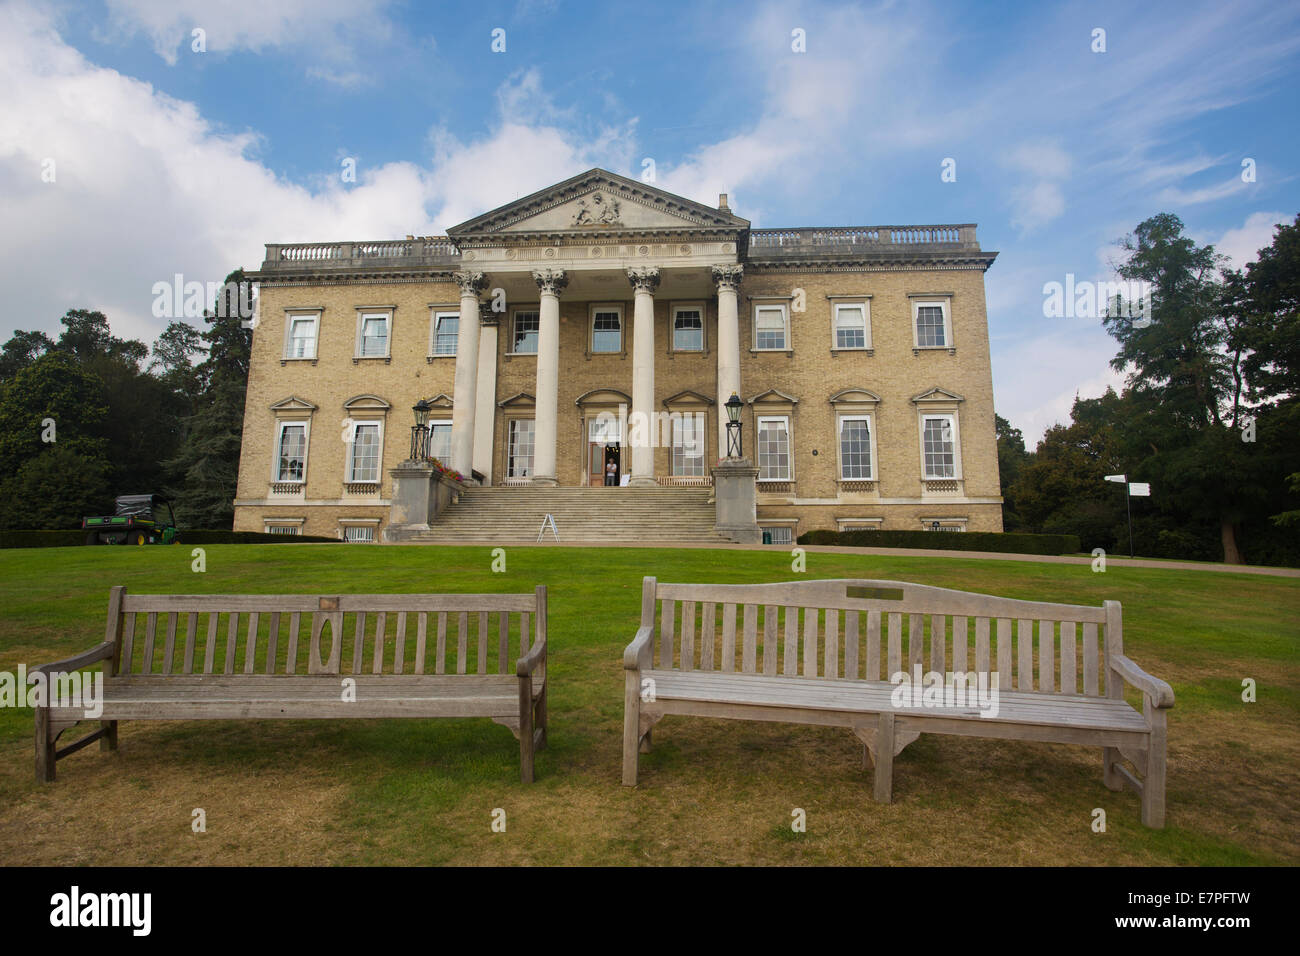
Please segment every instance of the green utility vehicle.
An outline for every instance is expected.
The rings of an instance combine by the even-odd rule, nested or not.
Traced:
[[[83,518],[82,527],[87,533],[86,544],[176,544],[179,539],[173,512],[169,501],[161,495],[122,495],[116,498],[114,515]],[[166,509],[166,519],[161,515],[164,505]]]

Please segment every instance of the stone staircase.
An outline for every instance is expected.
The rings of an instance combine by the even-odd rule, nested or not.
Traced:
[[[412,543],[456,543],[535,540],[546,513],[553,515],[561,543],[592,542],[664,542],[698,544],[724,544],[728,540],[714,531],[715,509],[710,500],[712,488],[628,487],[470,487],[427,530],[409,538]],[[555,542],[548,527],[544,541]]]

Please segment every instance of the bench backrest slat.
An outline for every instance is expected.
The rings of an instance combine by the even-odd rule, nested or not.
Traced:
[[[413,674],[438,673],[513,675],[514,661],[545,635],[544,588],[533,594],[397,595],[132,595],[115,587],[112,599],[118,603],[114,628],[120,651],[109,674],[111,678],[205,674]],[[455,647],[447,648],[448,618],[457,629]],[[436,640],[429,640],[431,626],[436,627]],[[198,648],[200,629],[204,632],[203,648]]]
[[[807,581],[765,585],[661,584],[647,577],[649,605],[643,600],[643,625],[652,628],[651,658],[658,668],[783,676],[886,681],[901,671],[913,676],[917,672],[996,674],[1001,690],[1096,696],[1104,694],[1108,655],[1122,652],[1122,646],[1102,637],[1108,608],[1019,600],[890,581],[856,580]],[[1115,638],[1118,642],[1118,605],[1113,605]]]

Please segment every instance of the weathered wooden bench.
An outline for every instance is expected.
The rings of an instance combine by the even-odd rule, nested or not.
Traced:
[[[61,748],[56,745],[60,734],[86,717],[86,709],[50,699],[35,712],[36,773],[39,781],[54,781],[56,761],[98,739],[102,750],[117,749],[117,723],[122,720],[185,720],[485,717],[506,726],[519,738],[522,781],[533,781],[535,750],[545,746],[547,723],[546,653],[547,589],[540,585],[533,594],[275,595],[133,595],[123,587],[111,588],[105,641],[87,652],[36,669],[48,675],[68,673],[102,661],[105,677],[100,728]]]
[[[867,580],[819,580],[757,585],[662,583],[644,578],[641,627],[623,655],[626,673],[623,784],[637,784],[639,752],[649,752],[653,725],[669,714],[847,727],[864,743],[864,768],[874,763],[874,799],[890,803],[894,757],[923,733],[1098,745],[1103,750],[1103,783],[1114,791],[1128,785],[1140,795],[1142,823],[1159,829],[1164,823],[1167,711],[1175,701],[1170,685],[1148,674],[1123,654],[1121,605],[1113,600],[1096,607],[1016,600],[907,583]],[[991,690],[996,676],[996,712],[956,693],[917,697],[910,689],[925,672],[983,675]],[[1142,694],[1140,713],[1122,697],[1126,682]],[[890,680],[905,673],[909,683]],[[1122,764],[1129,760],[1141,778]]]

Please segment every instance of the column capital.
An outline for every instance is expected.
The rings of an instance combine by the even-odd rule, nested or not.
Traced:
[[[660,282],[660,268],[653,267],[635,267],[626,269],[627,277],[635,292],[644,292],[653,294]]]
[[[532,270],[532,276],[542,294],[548,294],[558,296],[568,283],[567,273],[563,270],[548,269]]]
[[[482,271],[457,271],[452,275],[460,288],[462,296],[472,296],[477,297],[487,285],[487,277]]]
[[[712,267],[712,277],[719,290],[737,291],[743,275],[743,266],[739,264],[733,265],[716,265]]]

